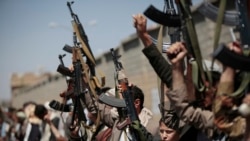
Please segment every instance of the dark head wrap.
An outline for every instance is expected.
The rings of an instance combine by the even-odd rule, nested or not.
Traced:
[[[160,120],[160,122],[163,122],[166,126],[175,130],[179,130],[179,118],[174,110],[164,110],[162,114],[162,116]]]

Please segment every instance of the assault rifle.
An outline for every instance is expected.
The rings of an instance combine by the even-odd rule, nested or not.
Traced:
[[[67,5],[69,9],[71,16],[74,19],[71,21],[74,31],[75,36],[76,35],[75,40],[78,40],[77,45],[81,46],[81,51],[80,51],[86,58],[86,63],[90,72],[90,77],[86,75],[88,83],[89,83],[91,92],[96,96],[96,94],[95,90],[100,90],[101,87],[104,86],[105,82],[105,78],[103,77],[101,78],[102,82],[100,85],[100,83],[96,76],[95,67],[95,60],[91,49],[88,42],[88,38],[80,21],[77,15],[77,14],[74,13],[71,7],[71,5],[75,2],[71,1],[73,2],[67,2]],[[85,69],[85,73],[88,73],[87,69],[86,71]]]
[[[217,48],[219,49],[215,50],[212,56],[222,62],[222,63],[232,67],[236,69],[239,69],[245,71],[250,71],[250,59],[249,55],[250,49],[250,39],[249,41],[250,33],[250,15],[248,11],[248,9],[250,9],[248,6],[247,0],[237,0],[236,5],[237,5],[237,9],[239,12],[239,17],[240,17],[239,21],[240,21],[236,28],[237,29],[238,29],[240,33],[241,47],[243,51],[244,55],[240,55],[232,52],[227,49],[224,44],[222,44]]]
[[[206,1],[202,3],[197,9],[201,14],[213,21],[216,22],[217,17],[219,12],[218,13],[219,9],[220,8],[218,8],[209,2],[207,1]],[[225,11],[224,13],[223,20],[223,24],[226,25],[231,26],[235,26],[239,24],[239,16],[237,12],[238,11]]]
[[[139,121],[139,119],[136,110],[134,106],[134,103],[130,88],[132,87],[128,86],[128,81],[127,77],[123,73],[124,69],[121,62],[118,61],[118,58],[116,54],[115,53],[113,48],[110,49],[112,56],[115,67],[116,75],[116,80],[117,80],[119,85],[121,85],[123,93],[122,94],[123,98],[125,102],[126,107],[127,117],[124,121],[125,122],[121,122],[118,126],[121,130],[122,129],[127,125],[131,124],[134,121]],[[122,74],[123,76],[118,76]],[[118,95],[117,96],[118,98]]]
[[[168,26],[168,35],[170,36],[170,40],[171,44],[176,43],[174,42],[180,41],[181,25],[177,26],[178,24],[174,26]],[[178,16],[179,18],[178,22],[177,19],[175,22],[179,23],[179,22],[181,23],[180,17],[179,13],[178,15],[174,7],[173,0],[165,0],[166,6],[166,12],[164,13],[169,14],[172,16]]]
[[[61,53],[58,57],[60,61],[60,63],[57,69],[57,72],[61,73],[65,77],[67,85],[67,90],[68,91],[64,92],[63,98],[64,96],[64,100],[70,99],[69,98],[73,93],[74,92],[70,89],[69,88],[72,82],[70,81],[72,80],[68,80],[67,77],[70,76],[68,77],[73,77],[73,73],[66,67],[65,66],[63,61],[63,57],[67,56],[66,55],[66,54],[61,55]],[[72,106],[64,103],[61,103],[55,100],[51,100],[53,101],[50,101],[49,105],[52,109],[63,112],[70,112],[72,110]],[[61,97],[61,94],[60,95]]]
[[[65,67],[64,63],[62,59],[62,58],[66,56],[66,54],[61,55],[61,53],[58,58],[59,58],[60,62],[60,63],[57,68],[57,72],[58,72],[65,76],[67,85],[68,83],[67,75],[69,77],[73,77],[73,73],[68,69],[70,68]]]
[[[95,101],[97,98],[96,92],[100,90],[103,85],[104,87],[105,81],[104,77],[102,77],[102,84],[99,83],[99,81],[96,76],[95,67],[95,60],[93,54],[89,45],[87,35],[86,35],[83,27],[78,17],[73,11],[71,7],[71,5],[75,2],[67,2],[67,5],[69,9],[70,13],[71,16],[73,20],[71,21],[73,28],[73,40],[74,46],[72,47],[68,45],[65,45],[63,49],[64,50],[70,53],[72,53],[72,61],[74,68],[73,75],[74,73],[73,79],[74,77],[74,97],[72,97],[72,99],[74,106],[71,124],[71,126],[74,126],[74,121],[77,115],[78,121],[78,125],[83,126],[85,126],[82,128],[85,128],[86,118],[84,113],[83,110],[86,106],[85,104],[86,100],[86,98],[85,100],[86,95],[90,96],[92,101]],[[97,119],[95,123],[96,126],[99,126],[99,118],[100,116],[98,111],[98,107],[96,105],[93,107],[97,113]],[[85,134],[83,135],[87,135],[86,130],[85,132]]]
[[[116,103],[119,101],[117,100],[124,101],[122,104],[123,105],[119,105],[118,110],[120,120],[117,125],[117,128],[120,130],[124,130],[125,128],[125,127],[129,126],[130,133],[132,137],[131,141],[135,141],[139,140],[139,136],[135,133],[131,127],[132,122],[136,121],[138,122],[139,120],[134,104],[133,98],[131,94],[130,89],[131,87],[128,86],[128,80],[125,75],[122,79],[117,79],[121,77],[118,76],[120,71],[123,71],[123,67],[121,63],[121,62],[118,61],[118,57],[119,56],[115,55],[114,50],[112,47],[110,50],[112,55],[115,67],[115,80],[117,80],[119,85],[121,85],[123,93],[122,92],[123,99],[120,99],[116,91],[116,99],[111,99],[114,101],[118,101],[114,103]],[[107,104],[111,104],[111,106],[118,106],[113,104],[112,104],[106,99],[101,98],[100,100],[104,100],[103,102]]]
[[[236,7],[239,12],[239,23],[236,27],[236,29],[238,29],[240,33],[240,37],[241,47],[243,51],[243,55],[240,55],[230,51],[224,44],[221,44],[218,48],[213,54],[213,57],[217,59],[224,64],[234,68],[236,69],[240,69],[242,74],[242,80],[239,88],[233,93],[229,95],[232,96],[236,98],[243,95],[248,93],[250,88],[250,65],[249,67],[250,61],[250,42],[249,38],[250,34],[250,4],[249,0],[237,0],[236,3]],[[244,103],[238,108],[238,112],[243,116],[249,116],[250,112],[250,106]]]
[[[86,123],[86,119],[82,105],[80,102],[80,95],[83,95],[87,93],[88,92],[88,88],[87,84],[83,81],[82,66],[80,59],[81,56],[79,56],[79,52],[80,48],[76,47],[74,47],[73,50],[72,60],[74,69],[74,92],[75,98],[73,99],[74,103],[74,108],[72,117],[72,121],[71,125],[75,124],[74,123],[75,118],[76,114],[77,114],[79,121],[85,121]]]
[[[121,85],[123,92],[123,99],[120,98],[116,92],[116,97],[109,97],[104,94],[103,94],[99,97],[99,101],[100,100],[106,104],[107,104],[113,107],[117,107],[120,115],[124,120],[123,122],[119,123],[118,128],[118,129],[122,129],[126,126],[132,123],[132,121],[134,121],[139,120],[134,105],[133,99],[131,96],[130,89],[128,85],[128,78],[118,79],[118,76],[120,71],[124,71],[121,62],[118,61],[119,56],[116,55],[113,48],[110,49],[111,52],[115,67],[115,80],[117,80],[118,84]],[[124,114],[127,113],[127,115]]]
[[[88,43],[88,39],[87,35],[86,35],[83,27],[78,17],[73,11],[71,7],[71,5],[75,2],[71,1],[73,2],[67,2],[67,5],[69,9],[72,19],[73,17],[72,23],[73,29],[74,27],[74,32],[75,32],[78,39],[79,41],[80,39],[80,43],[85,54],[84,54],[87,58],[92,64],[93,65],[95,65],[95,60],[92,52],[90,47]]]
[[[236,69],[240,69],[242,71],[242,75],[243,75],[241,83],[239,87],[234,93],[230,94],[231,96],[235,97],[240,96],[248,91],[250,82],[250,69],[249,65],[250,61],[250,42],[249,38],[250,34],[250,15],[249,11],[250,7],[250,2],[247,0],[237,0],[236,3],[237,11],[239,11],[240,22],[239,25],[237,25],[236,29],[238,29],[240,33],[240,35],[241,47],[243,51],[243,55],[240,55],[233,52],[229,51],[229,49],[225,47],[224,43],[220,45],[217,50],[214,51],[213,56],[216,60],[217,59],[224,64],[225,64]]]

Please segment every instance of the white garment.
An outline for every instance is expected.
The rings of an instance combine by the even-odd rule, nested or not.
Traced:
[[[49,141],[51,134],[50,127],[46,122],[45,128],[43,132],[43,134],[41,140],[42,141]]]
[[[50,120],[54,120],[52,119],[57,118],[61,119],[59,121],[59,123],[58,127],[56,127],[60,134],[60,135],[65,136],[65,134],[62,120],[58,112],[54,111],[49,111],[50,113]],[[42,137],[41,141],[48,141],[50,138],[52,133],[51,132],[50,125],[49,125],[46,123],[45,122],[45,127]]]
[[[28,123],[26,129],[25,134],[24,141],[28,141],[29,136],[31,129],[32,125],[31,127],[31,123]]]
[[[148,109],[144,107],[141,111],[139,115],[140,123],[145,127],[146,127],[149,121],[153,116],[153,113]]]
[[[0,125],[1,129],[0,127],[1,131],[0,135],[3,137],[5,137],[7,133],[9,130],[10,126],[7,122],[3,122],[1,126]]]
[[[128,141],[132,140],[132,139],[131,135],[129,131],[129,130],[128,126],[124,131],[123,130],[119,141]]]
[[[153,116],[153,113],[148,109],[144,107],[141,111],[139,115],[138,116],[141,124],[145,127],[146,127],[149,121]],[[116,119],[120,116],[119,115],[117,110],[118,109],[113,107],[110,111],[111,112],[111,116]]]

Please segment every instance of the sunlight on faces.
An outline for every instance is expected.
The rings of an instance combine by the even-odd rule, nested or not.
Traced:
[[[166,126],[163,122],[160,122],[160,130],[159,128],[160,132],[161,140],[164,141],[178,141],[179,139],[179,133],[175,130]]]

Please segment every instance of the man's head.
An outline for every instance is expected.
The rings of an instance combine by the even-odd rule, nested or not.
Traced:
[[[173,110],[169,110],[171,111],[164,111],[163,116],[161,118],[159,122],[159,127],[161,139],[163,141],[178,141],[180,137],[179,119],[176,114]]]
[[[43,120],[46,114],[47,116],[48,112],[48,111],[44,105],[40,104],[39,104],[35,106],[35,112],[34,110],[35,117],[36,115],[39,119]]]
[[[138,114],[142,111],[141,110],[144,106],[144,95],[143,91],[138,87],[139,86],[133,85],[132,84],[128,86],[129,88],[130,96],[131,94],[132,98],[134,101],[135,108]],[[119,85],[117,89],[113,88],[110,89],[109,86],[106,90],[105,94],[108,96],[110,96],[115,97],[116,93],[117,90],[119,92],[117,92],[120,98],[123,98],[122,93],[123,90],[122,90],[120,86]]]
[[[25,114],[27,118],[34,116],[35,107],[37,104],[36,103],[32,101],[27,101],[29,102],[25,102],[23,105],[23,109]]]
[[[139,110],[140,111],[144,106],[144,94],[142,90],[137,86],[136,85],[132,85],[131,88],[131,93],[133,97],[135,106],[135,108]]]

